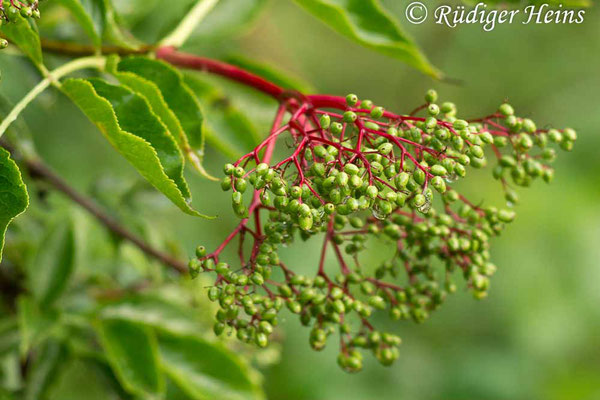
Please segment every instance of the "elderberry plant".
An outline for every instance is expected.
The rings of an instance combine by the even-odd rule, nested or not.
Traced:
[[[491,115],[472,120],[460,119],[454,102],[438,103],[438,94],[431,89],[425,96],[426,103],[407,115],[394,114],[368,100],[361,101],[352,93],[344,99],[330,96],[291,97],[281,106],[269,136],[252,151],[233,163],[224,165],[223,191],[231,191],[232,209],[242,221],[215,251],[208,253],[202,245],[189,264],[190,274],[195,277],[200,271],[216,273],[215,284],[207,290],[209,299],[219,304],[214,331],[218,335],[233,332],[239,340],[266,347],[283,308],[299,316],[301,323],[310,328],[309,343],[314,350],[323,350],[331,335],[339,334],[338,364],[349,373],[362,369],[362,349],[370,351],[384,365],[391,365],[399,356],[400,337],[393,333],[379,331],[371,320],[374,313],[387,313],[392,320],[411,319],[418,323],[425,321],[456,289],[454,272],[459,271],[476,300],[486,297],[496,266],[491,262],[490,239],[500,234],[516,217],[512,206],[519,202],[514,186],[526,187],[536,180],[552,181],[554,172],[550,165],[557,155],[553,145],[570,151],[577,136],[573,129],[539,129],[533,121],[516,115],[511,105],[504,103]],[[489,156],[494,160],[493,176],[502,185],[508,208],[476,204],[453,188],[454,183],[466,177],[470,168],[484,168]],[[320,261],[310,276],[298,274],[279,257],[279,250],[284,246],[319,235],[325,236]],[[390,257],[375,269],[361,264],[359,257],[370,240],[390,243]],[[220,256],[223,251],[237,236],[239,240],[239,261],[229,263]],[[285,140],[293,142],[291,155],[278,161],[272,161],[274,147]],[[326,253],[329,248],[334,252],[339,267],[326,266]],[[243,252],[248,239],[252,247],[249,255]]]

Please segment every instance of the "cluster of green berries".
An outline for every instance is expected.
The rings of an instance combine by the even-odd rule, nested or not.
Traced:
[[[266,346],[283,307],[298,315],[302,324],[311,328],[309,342],[313,349],[322,350],[333,333],[339,333],[340,353],[337,363],[350,373],[362,369],[362,349],[370,350],[382,364],[388,365],[398,358],[400,338],[394,334],[375,329],[371,320],[375,313],[387,313],[391,319],[424,322],[457,287],[455,280],[462,277],[476,299],[486,297],[496,267],[490,260],[490,238],[499,235],[516,216],[510,207],[519,200],[512,185],[527,186],[537,177],[549,182],[554,174],[549,164],[555,157],[554,143],[570,151],[576,138],[575,130],[539,130],[533,121],[515,116],[511,106],[503,103],[495,114],[470,122],[456,117],[457,110],[452,102],[437,103],[437,92],[429,91],[420,110],[426,110],[426,116],[396,115],[352,94],[346,97],[346,105],[340,114],[308,107],[301,124],[297,121],[287,123],[287,130],[295,144],[292,155],[275,164],[260,161],[255,151],[233,164],[225,164],[222,190],[232,192],[232,210],[242,220],[234,232],[215,253],[208,254],[202,246],[189,264],[192,277],[203,271],[217,273],[217,279],[207,296],[221,306],[216,316],[215,334],[234,333],[240,340]],[[484,168],[488,162],[485,148],[495,160],[494,177],[502,181],[508,208],[475,205],[451,187],[454,182],[466,176],[470,168]],[[299,238],[306,240],[317,235],[324,236],[323,256],[313,277],[297,274],[280,260],[278,250]],[[218,260],[220,252],[236,234],[253,241],[251,254],[245,258],[240,244],[241,265],[234,267]],[[390,257],[376,268],[361,265],[359,255],[373,240],[390,243]],[[325,265],[325,252],[330,247],[335,254],[338,266]],[[256,228],[249,228],[248,218],[254,218]]]
[[[27,0],[23,1],[15,0],[4,0],[0,2],[0,26],[5,23],[10,23],[15,20],[16,16],[19,15],[25,18],[33,18],[40,19],[40,12],[38,6],[39,0]],[[0,49],[4,49],[8,46],[8,42],[5,38],[0,38]]]

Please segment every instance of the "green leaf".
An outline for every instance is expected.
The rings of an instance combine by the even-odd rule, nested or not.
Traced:
[[[183,80],[182,75],[175,69],[163,61],[150,59],[145,57],[128,57],[120,61],[115,69],[120,72],[127,72],[135,74],[155,84],[160,90],[166,103],[178,118],[188,143],[194,151],[202,154],[204,142],[203,127],[204,118],[198,100]]]
[[[260,141],[259,135],[256,128],[248,118],[229,100],[221,89],[214,85],[206,81],[201,80],[194,76],[186,75],[186,81],[198,97],[207,113],[207,121],[205,131],[208,143],[220,151],[229,158],[236,159],[249,151],[257,145]]]
[[[43,63],[43,59],[39,35],[33,24],[32,20],[28,18],[23,18],[19,13],[10,16],[11,22],[2,24],[0,30],[9,40],[17,45],[37,66],[41,66]]]
[[[430,63],[410,37],[402,31],[398,22],[382,8],[378,0],[295,0],[298,4],[311,14],[325,23],[338,33],[358,43],[363,46],[400,60],[435,78],[441,78],[442,74],[434,67]]]
[[[127,32],[123,31],[118,22],[118,17],[113,4],[112,0],[81,0],[84,1],[103,1],[105,16],[104,14],[105,23],[104,38],[118,45],[133,49],[139,48],[140,42]]]
[[[126,87],[109,84],[99,79],[69,79],[62,84],[62,90],[79,106],[92,122],[96,124],[100,130],[114,147],[154,186],[183,211],[191,215],[207,217],[192,209],[189,204],[191,200],[189,190],[183,176],[183,158],[175,141],[164,125],[152,111],[146,100]]]
[[[96,47],[100,47],[102,44],[102,38],[106,22],[106,14],[105,5],[103,0],[58,0],[58,2],[68,9],[72,14],[92,41]]]
[[[314,93],[314,88],[309,83],[305,82],[300,79],[282,71],[274,68],[269,64],[255,61],[240,55],[231,55],[224,60],[229,63],[240,67],[246,70],[254,73],[284,88],[300,91],[305,94]]]
[[[265,397],[253,381],[250,370],[240,362],[235,355],[220,346],[198,338],[189,336],[185,337],[170,335],[159,335],[159,342],[160,354],[164,371],[184,392],[194,399],[244,400],[249,399],[260,399]]]
[[[164,62],[141,57],[136,57],[118,61],[113,59],[108,64],[108,68],[111,72],[120,82],[146,98],[152,110],[168,128],[172,135],[176,138],[181,149],[194,167],[202,173],[206,173],[201,164],[204,143],[203,120],[203,115],[198,101],[191,91],[184,82],[179,72]]]
[[[118,384],[104,365],[98,363],[92,360],[76,358],[69,361],[62,365],[61,372],[47,393],[47,399],[74,400],[107,400],[128,399],[117,389]]]
[[[204,330],[204,327],[197,318],[197,314],[192,309],[168,302],[156,297],[147,295],[139,295],[118,302],[106,305],[102,308],[100,315],[104,318],[117,319],[121,319],[142,324],[168,332],[175,334],[183,334],[188,335],[195,334]]]
[[[61,367],[66,358],[66,350],[56,341],[50,340],[44,344],[41,349],[37,352],[33,363],[28,370],[26,386],[23,400],[38,400],[48,398],[45,393],[53,383],[60,370]]]
[[[0,147],[0,262],[2,259],[2,251],[4,244],[5,236],[8,226],[12,220],[22,213],[27,209],[29,203],[29,199],[25,184],[24,184],[19,170],[16,164],[10,157],[10,153],[6,150]]]
[[[21,337],[20,350],[22,355],[27,354],[31,348],[42,343],[52,335],[54,329],[57,325],[59,315],[56,311],[50,310],[41,311],[37,303],[32,298],[23,296],[17,300],[18,316],[19,329]]]
[[[0,358],[4,356],[4,355],[18,347],[20,339],[19,335],[17,319],[13,318],[4,318],[0,320]]]
[[[255,21],[268,2],[268,0],[246,0],[242,1],[236,0],[221,0],[214,8],[204,19],[193,32],[192,39],[221,37],[231,35],[245,29]]]
[[[142,396],[159,395],[164,389],[164,381],[159,368],[158,349],[156,338],[150,329],[124,320],[114,319],[103,319],[98,322],[97,329],[101,343],[106,353],[108,361],[122,385],[128,392]]]
[[[75,254],[76,248],[75,241],[75,237],[72,224],[69,220],[64,220],[51,227],[46,236],[40,245],[38,252],[33,262],[29,267],[28,279],[33,296],[42,307],[46,307],[52,304],[62,293],[66,287],[75,266]]]

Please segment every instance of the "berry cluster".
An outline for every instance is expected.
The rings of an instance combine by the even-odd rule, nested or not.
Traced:
[[[0,26],[4,23],[11,23],[19,13],[23,18],[32,18],[40,19],[40,13],[38,5],[39,0],[28,0],[24,1],[16,0],[0,0]],[[4,49],[8,46],[8,42],[5,38],[0,38],[0,49]]]
[[[316,351],[324,348],[330,335],[339,332],[339,365],[349,373],[362,369],[362,349],[369,349],[382,364],[388,365],[398,358],[399,336],[376,329],[369,319],[376,312],[387,312],[392,320],[412,319],[421,323],[456,290],[455,278],[462,276],[474,296],[479,299],[486,296],[495,267],[490,261],[490,238],[499,234],[516,216],[511,206],[519,201],[514,186],[527,186],[536,179],[553,180],[553,169],[548,165],[555,157],[554,143],[570,151],[577,136],[574,130],[538,129],[532,120],[516,116],[510,104],[502,104],[496,113],[476,120],[458,119],[455,104],[448,102],[437,104],[437,92],[431,90],[425,95],[426,103],[407,116],[393,114],[367,100],[360,101],[351,93],[345,99],[331,96],[312,96],[288,99],[279,110],[271,133],[262,144],[233,164],[225,164],[222,190],[232,192],[232,209],[242,221],[217,249],[209,255],[202,246],[188,266],[193,277],[201,271],[216,273],[216,282],[208,291],[209,298],[220,305],[214,330],[217,335],[234,332],[240,340],[266,346],[283,307],[298,315],[303,325],[311,327],[309,343]],[[509,208],[485,207],[470,201],[451,187],[454,182],[466,176],[470,168],[481,168],[488,164],[485,148],[495,160],[494,177],[501,181]],[[318,235],[324,236],[321,258],[313,276],[299,275],[281,261],[277,250],[299,238],[305,240]],[[390,258],[375,268],[362,266],[358,257],[372,239],[391,243]],[[239,264],[233,266],[219,259],[221,253],[237,236],[239,240]],[[275,143],[283,143],[293,143],[291,156],[271,163]],[[326,250],[333,249],[338,267],[326,266]],[[251,254],[244,254],[246,239],[252,240]],[[251,192],[251,200],[244,197]]]

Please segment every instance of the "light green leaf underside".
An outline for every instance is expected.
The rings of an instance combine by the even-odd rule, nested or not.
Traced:
[[[186,337],[162,334],[159,337],[159,348],[164,372],[187,394],[194,399],[244,400],[265,398],[250,377],[250,372],[232,353],[218,345],[206,341],[196,337]]]
[[[150,329],[124,320],[114,319],[104,319],[97,322],[97,330],[102,346],[105,351],[108,361],[122,385],[130,393],[139,395],[145,398],[150,395],[158,396],[164,389],[164,381],[159,368],[158,349],[156,338]]]
[[[9,40],[17,45],[36,65],[41,66],[43,63],[43,59],[39,35],[29,19],[24,18],[17,14],[14,15],[10,14],[11,22],[2,24],[0,30]]]
[[[8,226],[12,220],[22,213],[27,209],[29,203],[29,199],[26,187],[22,179],[21,174],[15,162],[11,159],[8,151],[0,147],[0,262],[2,259],[2,252],[4,244],[5,236]]]
[[[239,110],[226,96],[222,90],[216,86],[195,76],[187,75],[185,78],[187,83],[201,101],[203,108],[206,112],[206,127],[205,131],[208,143],[229,158],[236,159],[248,152],[260,142],[260,138],[257,130],[253,124],[246,115]]]
[[[164,125],[151,110],[145,99],[127,88],[109,84],[99,79],[68,79],[62,85],[62,89],[82,110],[100,130],[114,147],[154,186],[183,211],[191,215],[207,217],[192,209],[189,204],[190,198],[189,190],[183,176],[183,158],[174,140]]]
[[[350,39],[363,46],[400,60],[435,78],[441,78],[441,73],[434,67],[430,63],[410,37],[403,33],[398,22],[382,8],[378,0],[294,0],[303,8],[317,18],[321,20],[338,33]]]
[[[75,267],[75,252],[76,250],[75,239],[72,223],[67,220],[58,223],[50,228],[45,237],[32,264],[29,268],[28,278],[31,291],[34,297],[41,306],[46,307],[52,304],[61,294],[65,289]]]

